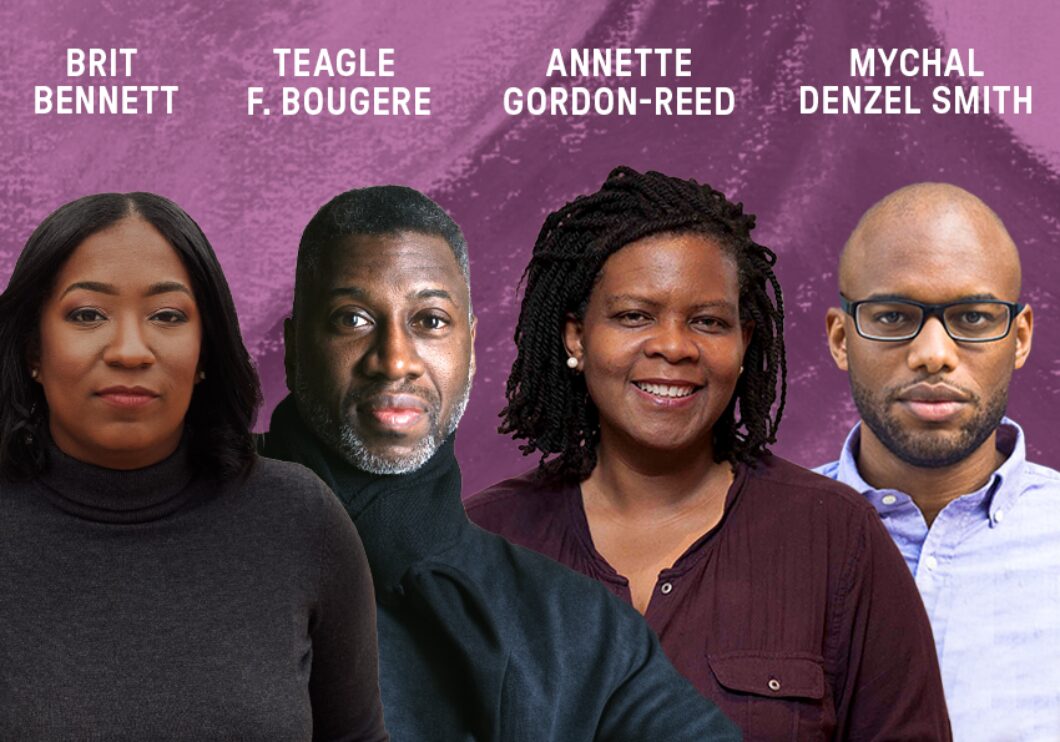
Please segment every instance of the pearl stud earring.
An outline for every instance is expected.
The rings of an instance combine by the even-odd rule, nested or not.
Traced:
[[[578,359],[573,356],[569,356],[566,362],[567,367],[573,370],[577,368],[578,364]]]

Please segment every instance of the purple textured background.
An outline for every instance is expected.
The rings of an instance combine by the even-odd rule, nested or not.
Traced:
[[[478,2],[473,10],[454,2],[377,3],[318,0],[289,8],[273,0],[195,5],[183,2],[64,2],[7,3],[0,11],[0,100],[3,112],[1,188],[6,209],[0,225],[0,281],[6,282],[15,257],[34,226],[60,203],[97,191],[151,190],[174,198],[198,220],[215,246],[232,285],[246,339],[259,363],[267,400],[259,425],[283,394],[280,322],[290,306],[294,257],[301,228],[320,205],[340,190],[369,184],[402,183],[424,190],[449,209],[468,235],[475,305],[479,316],[479,373],[459,442],[467,493],[529,466],[512,442],[495,434],[519,302],[514,289],[545,213],[579,194],[596,188],[612,166],[622,163],[706,181],[740,200],[760,218],[756,237],[780,254],[779,272],[788,308],[790,394],[778,452],[808,466],[833,458],[855,416],[844,376],[834,369],[823,342],[823,314],[836,295],[834,268],[839,248],[861,211],[888,191],[910,182],[929,179],[955,182],[982,196],[1003,217],[1023,253],[1026,298],[1036,309],[1035,350],[1012,390],[1010,413],[1027,428],[1032,457],[1056,467],[1060,461],[1060,439],[1050,434],[1060,400],[1060,324],[1058,320],[1060,165],[1060,74],[1050,30],[1060,27],[1060,7],[1050,0],[1005,4],[943,0],[688,2]],[[551,47],[612,45],[691,47],[694,76],[671,84],[728,85],[738,91],[737,112],[728,118],[514,118],[504,115],[500,98],[505,87],[541,85]],[[864,46],[973,48],[987,83],[1034,85],[1032,116],[811,117],[798,115],[798,85],[847,83],[848,49]],[[278,85],[271,48],[279,46],[396,48],[394,84],[433,86],[431,118],[247,118],[246,85]],[[64,84],[64,52],[68,46],[138,46],[133,83],[180,84],[176,115],[169,117],[33,116],[33,84]],[[927,100],[932,81],[913,81],[919,100]]]

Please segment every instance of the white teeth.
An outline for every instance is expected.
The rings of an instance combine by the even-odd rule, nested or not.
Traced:
[[[695,392],[695,387],[685,386],[677,386],[639,382],[635,382],[636,386],[644,391],[657,396],[676,398],[685,397],[690,395]]]

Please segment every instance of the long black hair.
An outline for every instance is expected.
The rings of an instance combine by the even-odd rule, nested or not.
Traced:
[[[31,235],[17,261],[6,290],[0,296],[0,422],[0,474],[10,479],[33,478],[46,468],[48,409],[41,386],[30,379],[29,358],[39,351],[41,310],[63,265],[85,239],[127,218],[141,218],[159,231],[177,253],[189,274],[204,329],[199,363],[206,377],[196,385],[185,421],[194,460],[222,480],[248,472],[256,457],[251,430],[261,398],[257,375],[242,340],[229,287],[212,248],[196,222],[174,202],[154,194],[139,192],[125,194],[109,193],[87,196],[63,205],[47,217]]]
[[[519,447],[526,455],[538,450],[544,473],[582,481],[595,467],[600,424],[583,376],[569,371],[561,333],[568,315],[583,318],[591,291],[607,258],[625,245],[657,233],[695,233],[712,237],[736,263],[739,281],[739,308],[741,321],[754,321],[753,333],[744,357],[744,369],[729,405],[713,429],[715,460],[753,463],[775,439],[785,404],[786,382],[782,292],[773,271],[776,255],[750,238],[756,219],[712,187],[654,172],[640,173],[625,166],[612,171],[599,191],[579,198],[547,216],[534,247],[533,256],[524,274],[525,290],[515,336],[518,353],[508,379],[500,431],[527,442]]]

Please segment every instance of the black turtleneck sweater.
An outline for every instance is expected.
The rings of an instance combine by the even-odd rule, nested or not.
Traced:
[[[372,588],[362,545],[339,503],[317,478],[300,466],[260,459],[244,480],[223,485],[197,474],[184,446],[161,463],[138,471],[114,471],[79,462],[51,447],[47,473],[32,482],[0,484],[0,738],[7,740],[386,740],[379,694]]]
[[[451,437],[420,470],[407,475],[377,476],[355,469],[323,445],[302,421],[290,396],[276,410],[262,448],[267,455],[303,463],[331,485],[353,519],[362,538],[374,578],[378,608],[381,684],[388,726],[396,742],[479,740],[530,742],[736,740],[740,735],[718,710],[673,670],[644,620],[597,583],[470,524],[460,501],[460,476]]]

